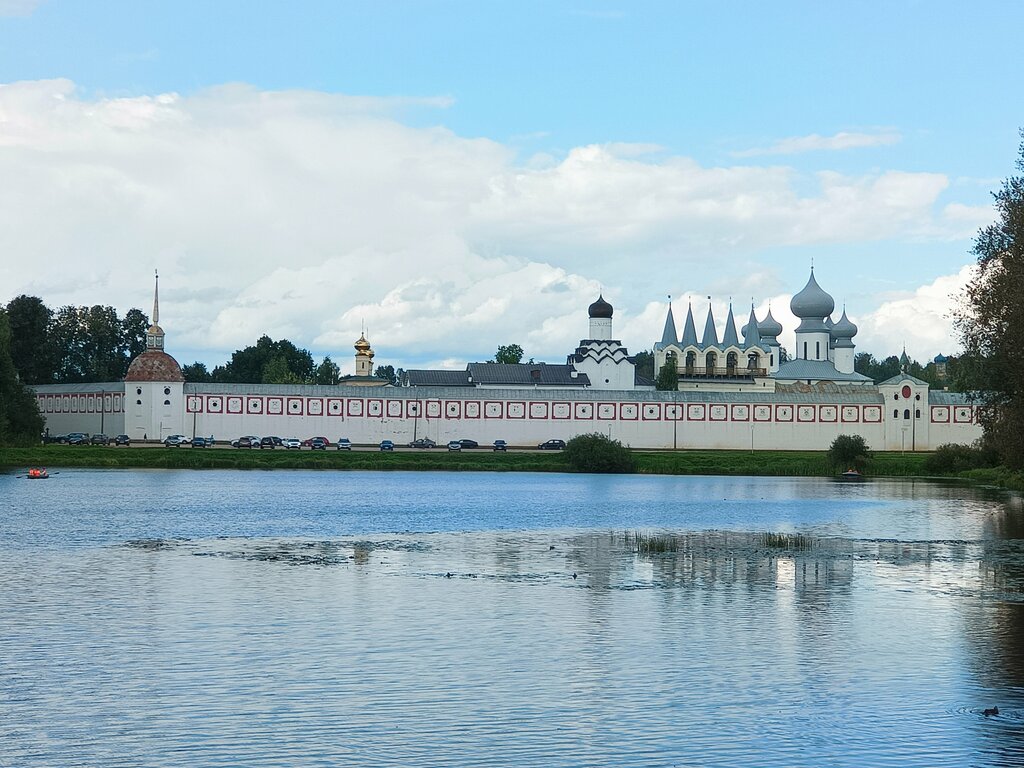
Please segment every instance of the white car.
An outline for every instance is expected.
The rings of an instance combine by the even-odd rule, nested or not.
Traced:
[[[288,438],[283,438],[282,443],[283,447],[287,449],[294,449],[299,450],[301,447],[301,441],[297,438],[292,437]]]

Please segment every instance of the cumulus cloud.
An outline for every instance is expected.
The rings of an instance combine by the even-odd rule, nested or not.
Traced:
[[[635,351],[660,338],[662,321],[651,298],[669,290],[731,294],[737,298],[780,296],[785,286],[776,270],[757,264],[760,249],[918,237],[939,238],[961,231],[981,213],[940,199],[949,184],[944,174],[885,171],[854,177],[825,171],[808,178],[787,167],[709,167],[648,144],[594,144],[521,164],[513,147],[485,138],[465,138],[439,126],[413,127],[401,121],[407,109],[445,109],[451,98],[391,99],[301,91],[269,92],[234,83],[186,96],[171,93],[122,98],[86,98],[67,79],[0,85],[0,178],[0,269],[1,301],[23,292],[41,296],[48,304],[93,303],[148,307],[152,269],[161,268],[162,316],[170,349],[187,361],[197,357],[216,363],[263,333],[295,342],[350,365],[351,345],[365,324],[380,361],[413,366],[487,358],[500,343],[519,343],[536,359],[559,361],[587,331],[586,307],[600,289],[616,307],[616,333]]]
[[[31,15],[40,4],[42,0],[0,0],[0,17],[23,17]]]
[[[817,151],[838,151],[850,149],[892,145],[902,140],[901,134],[895,131],[865,132],[852,132],[842,131],[830,136],[822,136],[818,134],[786,138],[766,147],[746,149],[732,153],[735,157],[748,157],[772,155],[791,155]]]

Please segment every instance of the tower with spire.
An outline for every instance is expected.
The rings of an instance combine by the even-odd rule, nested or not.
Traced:
[[[635,359],[629,356],[628,349],[618,340],[613,338],[612,323],[614,309],[600,294],[598,299],[588,306],[589,328],[589,338],[580,340],[577,350],[567,356],[567,363],[573,371],[570,375],[574,377],[585,374],[592,388],[613,390],[634,388],[636,384],[636,372]]]

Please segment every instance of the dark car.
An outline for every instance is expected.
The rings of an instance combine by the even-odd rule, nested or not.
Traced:
[[[164,447],[174,447],[178,448],[189,443],[191,441],[186,436],[178,434],[167,436],[163,441]]]
[[[91,445],[107,445],[109,441],[107,435],[100,433],[91,436],[90,441]]]
[[[507,443],[504,439],[499,439],[494,441],[493,446],[493,451],[500,451],[504,452],[507,451]]]
[[[121,434],[116,436],[113,440],[114,445],[117,446],[121,445],[130,446],[131,440],[129,436],[125,434]]]
[[[436,447],[436,442],[428,438],[420,438],[409,443],[407,447],[416,448],[427,449]]]
[[[259,447],[262,449],[273,449],[282,445],[282,438],[275,436],[268,436],[261,439]]]
[[[315,437],[310,440],[310,448],[313,450],[324,450],[328,447],[329,443],[325,438],[319,437]]]
[[[193,448],[206,448],[211,444],[208,438],[200,436],[197,436],[192,439],[191,444]]]
[[[463,439],[459,440],[462,449],[475,449],[479,447],[478,442],[470,439]]]
[[[385,439],[380,442],[379,449],[381,451],[394,451],[394,444],[392,440]]]
[[[538,445],[538,449],[545,450],[561,450],[565,448],[566,444],[564,440],[558,439],[551,439]]]
[[[462,447],[461,441],[457,440],[453,440],[448,443],[447,446],[448,451],[452,452],[456,452],[461,451]]]
[[[89,435],[85,433],[69,433],[65,442],[69,445],[86,445],[89,441]]]
[[[242,436],[235,440],[231,441],[232,447],[241,448],[249,448],[258,447],[260,444],[260,438],[257,436],[253,436]]]

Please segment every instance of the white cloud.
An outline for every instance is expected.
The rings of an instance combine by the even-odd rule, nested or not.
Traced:
[[[916,290],[895,295],[882,302],[876,309],[858,318],[850,318],[860,326],[858,336],[854,339],[859,351],[869,351],[878,358],[900,353],[904,345],[910,357],[925,365],[940,353],[949,355],[958,351],[959,345],[952,341],[955,337],[952,324],[952,315],[957,299],[973,276],[976,265],[967,264],[954,274],[942,276]]]
[[[41,4],[42,0],[0,0],[0,17],[25,17],[31,15],[37,7]]]
[[[743,150],[732,153],[735,157],[749,157],[771,155],[790,155],[816,151],[838,151],[850,149],[893,145],[901,141],[902,137],[900,133],[891,130],[870,133],[842,131],[830,136],[822,136],[818,134],[812,134],[805,136],[785,138],[767,147]]]
[[[351,366],[352,343],[365,322],[380,361],[404,365],[486,358],[501,343],[521,343],[530,357],[561,361],[587,331],[586,308],[601,288],[616,307],[616,333],[634,350],[648,348],[662,333],[650,299],[667,291],[735,296],[737,307],[787,289],[776,268],[758,264],[761,249],[907,238],[942,239],[973,225],[980,213],[959,204],[939,202],[949,183],[943,174],[886,171],[854,177],[824,171],[810,178],[783,167],[708,167],[647,144],[588,145],[522,165],[511,147],[486,139],[467,139],[441,127],[410,127],[398,118],[410,106],[444,109],[450,98],[386,99],[303,91],[267,92],[234,83],[187,96],[170,93],[115,99],[82,97],[67,79],[0,85],[0,177],[12,181],[0,187],[0,302],[26,291],[54,306],[76,302],[148,307],[152,268],[162,271],[162,318],[171,351],[216,363],[263,333],[286,338]]]

